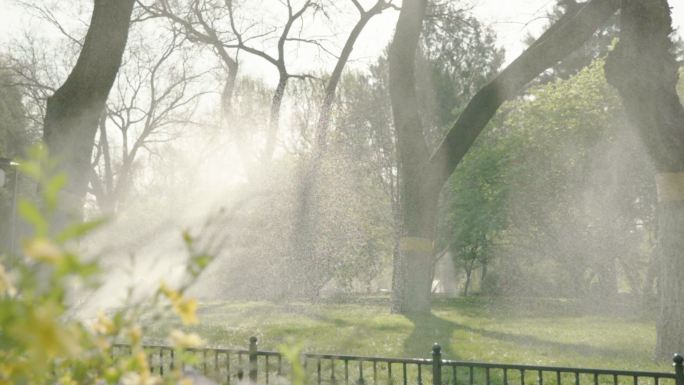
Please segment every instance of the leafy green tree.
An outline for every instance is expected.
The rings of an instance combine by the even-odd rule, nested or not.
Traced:
[[[567,80],[558,80],[531,88],[525,97],[506,105],[498,120],[492,123],[482,139],[488,146],[477,145],[456,171],[453,179],[467,186],[486,180],[489,169],[487,160],[499,147],[497,177],[493,185],[483,184],[461,191],[461,197],[469,198],[462,207],[485,205],[477,210],[486,218],[498,211],[498,221],[493,221],[497,250],[487,250],[502,257],[496,286],[513,294],[570,296],[575,297],[617,295],[618,281],[627,280],[633,293],[640,294],[647,290],[648,282],[643,266],[652,263],[649,240],[654,228],[654,186],[648,177],[653,167],[633,128],[626,120],[617,96],[603,77],[603,61],[599,60]],[[467,211],[454,216],[456,222],[453,227],[479,231],[478,222],[468,221]],[[497,192],[502,200],[488,201],[484,198]],[[620,278],[616,272],[624,270],[627,277]],[[457,230],[455,239],[462,237]]]
[[[442,205],[446,213],[440,222],[440,250],[446,248],[454,260],[454,264],[465,272],[464,295],[468,295],[472,281],[474,269],[481,268],[481,280],[485,278],[488,266],[494,253],[493,249],[502,231],[507,227],[508,219],[506,207],[509,187],[505,175],[506,168],[511,151],[507,142],[490,134],[483,137],[464,160],[447,183],[442,199]]]

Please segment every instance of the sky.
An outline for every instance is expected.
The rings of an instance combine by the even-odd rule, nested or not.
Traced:
[[[509,62],[515,59],[524,49],[523,39],[529,34],[538,36],[546,22],[543,16],[555,4],[556,0],[469,0],[472,5],[472,12],[482,21],[493,28],[497,35],[498,45],[506,50],[506,61]],[[364,66],[380,54],[391,39],[398,12],[394,11],[388,11],[374,18],[363,32],[355,47],[350,66]],[[16,5],[16,0],[0,0],[0,44],[6,44],[21,30],[33,31],[43,28],[26,17],[26,12]],[[290,55],[293,69],[304,71],[311,67],[331,68],[332,58],[321,55],[305,55],[298,51]],[[253,59],[243,56],[247,65],[241,66],[254,76],[266,78],[268,82],[273,82],[275,74],[271,67],[261,59]],[[673,8],[674,27],[684,31],[684,0],[671,0],[670,3]],[[267,0],[253,0],[249,5],[257,10],[261,4],[266,4]],[[339,40],[345,36],[345,28],[339,28]],[[342,24],[349,26],[353,21],[352,16]],[[366,5],[371,2],[365,0]]]

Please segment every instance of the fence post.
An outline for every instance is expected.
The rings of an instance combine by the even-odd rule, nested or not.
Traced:
[[[684,385],[684,364],[683,366],[684,358],[678,353],[674,355],[673,361],[673,365],[675,369],[675,384],[678,385]]]
[[[441,348],[438,343],[434,343],[432,350],[432,369],[433,385],[442,385],[441,377],[442,371],[441,352]],[[676,384],[679,385],[684,385],[684,384]]]
[[[253,336],[249,338],[249,378],[252,383],[256,384],[257,378],[257,337]]]

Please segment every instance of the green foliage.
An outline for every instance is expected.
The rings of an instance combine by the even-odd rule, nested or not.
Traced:
[[[654,214],[654,193],[652,164],[634,129],[625,119],[616,93],[606,82],[603,71],[603,63],[600,59],[567,81],[558,81],[533,89],[527,99],[513,105],[505,125],[515,135],[519,135],[523,142],[514,158],[515,166],[511,168],[509,182],[518,191],[511,198],[511,218],[514,226],[511,236],[533,249],[528,254],[548,261],[554,270],[542,272],[553,284],[544,292],[575,296],[597,295],[612,296],[618,292],[618,265],[627,266],[627,270],[639,271],[638,266],[648,262],[651,252],[641,253],[643,243],[647,242]],[[642,277],[630,283],[632,293],[640,294],[645,284]],[[637,222],[643,223],[645,227],[637,228]]]
[[[506,208],[509,187],[505,178],[505,169],[510,151],[505,141],[497,142],[496,138],[488,137],[478,143],[465,158],[447,184],[442,201],[446,214],[441,220],[441,241],[451,252],[456,266],[464,269],[469,285],[471,272],[475,267],[486,265],[493,252],[492,248],[500,233],[508,224]]]
[[[284,344],[279,347],[280,352],[287,362],[289,362],[291,367],[290,372],[290,385],[303,385],[307,383],[307,378],[305,369],[302,363],[302,358],[303,350],[301,345],[290,343],[288,344]]]
[[[493,290],[511,294],[572,296],[615,295],[622,280],[633,294],[646,293],[650,284],[643,266],[649,263],[651,255],[650,235],[653,230],[654,190],[652,165],[635,131],[625,119],[617,96],[604,78],[602,61],[598,60],[568,80],[558,80],[534,87],[518,100],[506,104],[458,168],[450,182],[445,204],[449,211],[443,242],[449,245],[459,265],[476,260],[484,267],[495,256],[501,256],[494,271],[497,282],[489,286]]]

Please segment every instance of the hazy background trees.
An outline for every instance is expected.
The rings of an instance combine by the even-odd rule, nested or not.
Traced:
[[[120,67],[110,68],[111,90],[106,98],[97,92],[99,113],[89,112],[76,174],[85,198],[86,216],[113,212],[112,239],[102,243],[121,261],[126,254],[177,253],[177,247],[166,245],[170,230],[181,224],[198,230],[212,214],[231,215],[235,222],[211,222],[211,233],[225,242],[221,254],[197,289],[205,298],[298,299],[320,300],[331,295],[393,291],[396,311],[429,310],[430,290],[439,261],[450,260],[453,270],[446,275],[463,295],[548,296],[591,301],[631,298],[636,306],[663,292],[655,241],[658,237],[654,150],[645,150],[633,115],[604,77],[605,58],[620,35],[615,1],[558,2],[540,39],[528,39],[528,48],[519,59],[507,62],[492,29],[475,17],[468,2],[404,0],[405,15],[394,44],[365,62],[355,60],[353,48],[371,37],[362,31],[380,14],[397,14],[397,5],[387,1],[273,1],[269,8],[246,1],[173,1],[140,1],[127,25]],[[15,157],[42,133],[47,101],[69,77],[86,45],[89,17],[97,2],[83,1],[83,8],[68,9],[41,2],[24,4],[49,29],[50,37],[28,34],[16,38],[2,63],[0,157]],[[11,180],[0,192],[1,218],[11,217]],[[673,56],[676,60],[681,39],[674,36]],[[6,239],[11,226],[3,224],[0,236]],[[144,245],[149,238],[160,244]]]

